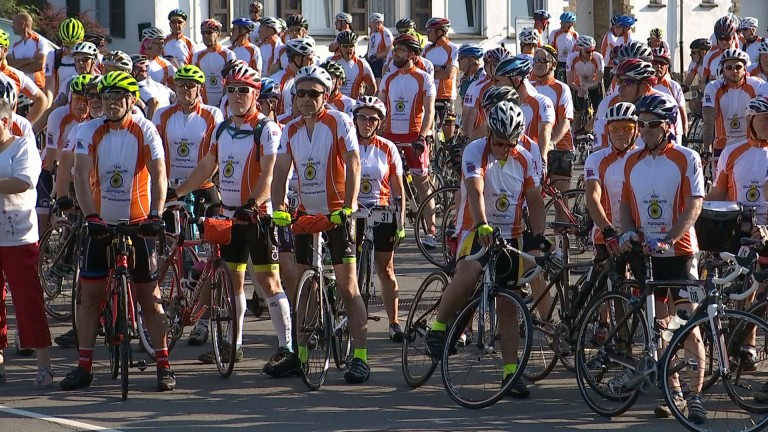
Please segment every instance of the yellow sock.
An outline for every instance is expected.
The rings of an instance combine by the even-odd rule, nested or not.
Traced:
[[[298,348],[298,356],[300,360],[302,363],[306,363],[308,359],[308,347],[305,345],[299,345]]]
[[[447,329],[447,325],[446,323],[442,323],[437,320],[436,320],[432,323],[431,327],[431,331],[440,331],[445,332]]]
[[[354,349],[354,353],[352,357],[361,359],[363,362],[367,364],[367,349]]]
[[[503,378],[505,378],[509,375],[510,375],[514,374],[517,370],[517,364],[511,363],[513,364],[506,364],[504,365],[503,374]]]

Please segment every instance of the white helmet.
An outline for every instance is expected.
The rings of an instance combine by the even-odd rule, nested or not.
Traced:
[[[164,39],[165,37],[163,31],[156,27],[149,27],[142,30],[142,40],[149,39]]]
[[[522,29],[518,35],[518,39],[521,44],[539,44],[539,36],[538,32],[533,28],[527,27]]]
[[[347,13],[343,12],[340,13],[339,13],[335,16],[335,20],[339,21],[343,21],[348,23],[351,24],[353,19],[351,15]]]
[[[594,38],[590,36],[583,35],[578,38],[576,42],[578,48],[582,49],[586,49],[593,48],[596,46],[596,42]]]
[[[768,40],[761,41],[758,47],[758,54],[768,54]]]
[[[108,65],[119,68],[127,72],[131,72],[133,67],[133,63],[129,55],[124,52],[119,50],[111,51],[104,57],[102,64]]]
[[[301,38],[292,39],[286,43],[286,48],[288,53],[290,56],[291,51],[296,54],[303,56],[313,56],[315,48],[315,43],[313,38],[305,37]]]
[[[383,23],[384,21],[384,15],[380,13],[372,13],[369,18],[369,22],[379,22]]]
[[[746,17],[742,18],[738,27],[739,30],[752,28],[757,29],[758,27],[758,19],[757,19],[753,17]]]
[[[79,55],[86,55],[94,59],[97,58],[99,52],[97,48],[93,43],[89,42],[78,42],[73,48],[71,52],[72,57]]]
[[[295,83],[297,86],[299,82],[306,80],[312,80],[324,86],[327,93],[331,91],[333,87],[334,81],[330,74],[324,69],[315,65],[311,65],[299,69],[295,77]]]
[[[744,51],[737,48],[730,48],[723,52],[720,62],[721,65],[728,60],[739,60],[745,65],[749,63],[750,59],[749,55]]]
[[[7,75],[0,73],[0,100],[8,102],[10,106],[12,111],[16,109],[18,98],[17,90],[15,85]]]
[[[506,138],[510,140],[518,140],[523,131],[525,126],[525,118],[521,109],[514,103],[507,101],[501,101],[492,108],[488,114],[488,126],[491,132],[495,135]]]
[[[281,31],[282,27],[281,23],[279,22],[277,18],[273,17],[263,17],[260,21],[260,25],[270,28],[274,29],[275,31],[279,33]]]
[[[620,102],[608,108],[606,115],[606,121],[608,122],[620,120],[626,120],[637,121],[638,119],[635,112],[635,108],[634,104],[625,102]]]
[[[372,109],[378,112],[380,115],[381,120],[386,119],[386,107],[384,103],[377,97],[373,96],[362,96],[356,101],[356,105],[352,108],[353,115],[356,114],[359,109],[368,108]]]

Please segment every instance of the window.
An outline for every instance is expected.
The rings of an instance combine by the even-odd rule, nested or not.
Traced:
[[[302,0],[278,0],[277,5],[277,16],[281,17],[285,17],[289,15],[302,13]]]
[[[471,34],[480,33],[480,2],[477,0],[447,0],[447,4],[448,18],[451,19],[453,30],[458,33]]]
[[[210,17],[215,19],[222,23],[222,35],[228,35],[230,30],[230,24],[231,20],[230,17],[229,0],[209,0],[209,13]]]
[[[126,23],[125,0],[109,0],[109,25],[110,35],[114,38],[126,38]]]
[[[80,12],[80,0],[66,0],[66,15],[69,17],[77,16]]]
[[[533,12],[536,10],[545,9],[543,10],[548,10],[547,0],[528,0],[528,11],[529,15],[527,16],[533,16]]]
[[[432,0],[411,0],[411,12],[410,16],[412,20],[416,23],[416,30],[424,30],[424,26],[426,22],[432,15],[431,9],[432,9]]]
[[[384,14],[384,23],[386,27],[394,28],[397,19],[395,9],[395,2],[388,0],[344,0],[342,9],[353,16],[352,28],[358,33],[363,34],[367,33],[368,24],[368,20],[371,14],[376,13],[380,13]]]
[[[104,29],[108,31],[110,27],[110,23],[109,2],[96,2],[95,7],[95,19]]]

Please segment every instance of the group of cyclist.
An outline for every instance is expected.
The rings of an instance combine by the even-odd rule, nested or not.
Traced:
[[[156,236],[163,235],[164,202],[195,198],[194,214],[234,219],[231,242],[220,248],[235,287],[236,346],[225,347],[226,357],[244,358],[242,329],[246,311],[245,276],[250,260],[256,284],[263,290],[279,348],[262,370],[273,378],[297,374],[306,349],[293,340],[291,313],[300,273],[310,262],[312,235],[291,235],[290,226],[300,214],[325,214],[335,227],[326,232],[332,265],[348,316],[353,352],[344,378],[351,383],[364,383],[370,376],[367,347],[368,317],[357,282],[354,214],[357,208],[391,204],[401,216],[373,227],[375,258],[392,341],[401,342],[404,334],[398,320],[398,286],[394,271],[394,249],[405,237],[404,165],[422,201],[431,193],[430,166],[438,144],[453,137],[462,180],[458,198],[456,269],[425,340],[429,356],[442,356],[446,327],[476,285],[485,261],[464,260],[501,237],[525,252],[549,253],[542,181],[561,191],[570,187],[576,130],[592,130],[596,143],[584,166],[586,196],[597,260],[626,251],[637,241],[652,258],[654,277],[662,279],[697,279],[695,224],[705,201],[733,201],[757,207],[757,224],[766,225],[765,174],[768,170],[768,86],[763,65],[768,66],[768,42],[757,37],[758,20],[728,15],[715,22],[713,35],[691,43],[691,62],[683,85],[670,78],[671,55],[661,29],[653,29],[645,42],[632,33],[635,17],[616,15],[598,50],[595,38],[575,32],[576,14],[566,11],[544,42],[551,15],[542,9],[534,13],[534,27],[519,31],[517,56],[503,46],[457,45],[450,41],[450,19],[434,17],[424,22],[425,38],[410,18],[399,19],[393,36],[380,13],[370,15],[368,54],[359,57],[351,14],[338,13],[330,58],[321,59],[304,16],[263,17],[260,2],[250,4],[250,16],[232,21],[231,48],[219,44],[223,24],[212,18],[200,23],[204,46],[197,48],[183,33],[188,14],[178,8],[169,13],[170,36],[155,27],[144,28],[139,54],[109,51],[73,17],[61,23],[58,36],[64,48],[46,54],[44,86],[8,65],[9,37],[0,30],[0,148],[12,140],[23,153],[36,144],[32,133],[48,126],[40,164],[7,176],[22,182],[0,192],[26,196],[37,185],[36,219],[28,208],[27,244],[35,243],[48,224],[51,196],[58,211],[70,212],[78,205],[89,233],[82,252],[76,339],[80,361],[59,384],[66,391],[91,385],[93,350],[109,264],[105,258],[110,226],[125,220],[138,225],[131,275],[155,350],[159,391],[173,390],[177,382],[168,361],[167,326],[158,288]],[[49,388],[54,383],[46,348],[33,323],[36,303],[21,308],[15,292],[21,346],[37,349],[40,365],[36,385]],[[702,95],[703,145],[694,151],[684,145],[689,126],[684,91]],[[505,381],[518,371],[516,330],[509,316],[499,321]],[[678,308],[694,310],[685,293],[658,291],[657,319],[668,321]],[[703,424],[708,415],[697,386],[686,397],[680,391],[674,403],[687,407],[690,421]],[[438,247],[434,203],[426,202],[424,246]],[[209,321],[203,316],[190,333],[189,344],[202,345],[207,341]],[[21,93],[34,101],[26,120],[10,112]],[[529,389],[518,379],[510,388],[511,396],[528,397]],[[289,188],[299,195],[297,214],[287,207]],[[706,192],[704,164],[713,163],[712,189]],[[520,277],[529,265],[516,258],[510,273]],[[701,340],[688,342],[703,364]],[[3,233],[15,229],[14,221],[2,219]],[[595,111],[594,121],[581,122],[583,111]],[[200,362],[213,363],[213,351],[200,355]],[[669,408],[660,405],[656,415],[669,416]],[[544,280],[536,280],[531,287],[541,293]],[[12,271],[2,267],[14,287]]]

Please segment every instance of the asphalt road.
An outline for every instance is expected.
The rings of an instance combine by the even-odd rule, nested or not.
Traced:
[[[0,431],[129,430],[145,431],[274,430],[320,431],[329,430],[369,431],[380,430],[521,430],[532,431],[609,429],[627,431],[654,429],[660,431],[683,429],[675,420],[657,420],[651,410],[661,399],[661,392],[642,398],[630,412],[611,420],[595,416],[581,400],[574,377],[559,365],[545,381],[531,386],[531,397],[525,400],[506,399],[487,409],[475,411],[459,407],[446,394],[438,373],[424,386],[413,391],[406,384],[401,373],[400,346],[388,341],[385,320],[369,323],[369,359],[372,369],[371,379],[363,385],[352,386],[345,383],[341,372],[332,367],[325,384],[319,391],[308,392],[299,377],[272,379],[261,372],[262,366],[275,351],[277,342],[270,320],[266,317],[256,318],[249,314],[246,318],[244,342],[246,351],[244,361],[236,364],[234,374],[228,379],[221,378],[213,365],[202,365],[195,360],[204,348],[187,346],[182,340],[170,356],[179,387],[171,393],[156,393],[155,369],[152,365],[144,372],[131,368],[129,398],[121,401],[119,383],[109,377],[107,351],[100,345],[95,352],[95,381],[89,389],[73,392],[32,390],[31,385],[36,371],[33,358],[19,356],[10,349],[5,352],[8,382],[0,387]],[[424,277],[433,269],[424,262],[410,237],[398,254],[396,268],[403,302],[410,301]],[[54,347],[51,351],[57,383],[77,361],[77,350]],[[67,324],[50,320],[53,336],[66,332]],[[11,303],[10,328],[15,326]],[[408,310],[403,310],[400,317],[403,324]],[[374,314],[385,317],[382,309]]]

